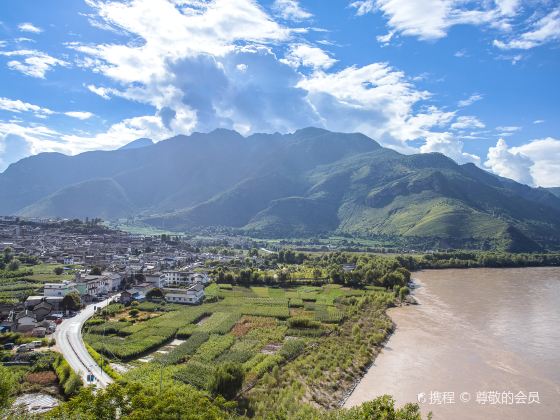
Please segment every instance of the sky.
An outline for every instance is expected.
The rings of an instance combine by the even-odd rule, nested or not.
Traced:
[[[257,132],[290,132],[312,125],[339,132],[360,132],[401,153],[441,152],[460,163],[472,162],[484,169],[532,186],[560,187],[560,6],[556,0],[262,0],[1,0],[0,5],[0,172],[23,157],[43,152],[80,153],[90,150],[111,150],[143,136],[159,142],[175,135],[229,128],[246,135]]]

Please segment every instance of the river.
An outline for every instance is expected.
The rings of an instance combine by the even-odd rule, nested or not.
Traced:
[[[432,412],[435,420],[442,419],[521,419],[560,419],[560,268],[523,268],[507,269],[428,270],[412,274],[417,287],[413,293],[420,305],[389,309],[389,314],[398,327],[384,349],[344,405],[350,407],[384,394],[392,394],[399,405],[419,401],[423,414]]]

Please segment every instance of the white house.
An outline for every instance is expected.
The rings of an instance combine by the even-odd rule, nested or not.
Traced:
[[[166,301],[170,303],[197,304],[202,302],[205,295],[203,286],[201,284],[197,284],[192,286],[187,289],[164,289]]]
[[[108,291],[116,291],[120,289],[122,281],[122,277],[120,274],[111,272],[103,272],[103,276],[106,277],[106,283],[107,281],[106,287]]]
[[[189,286],[198,283],[205,285],[209,283],[209,276],[205,273],[197,273],[185,271],[164,271],[167,286]]]
[[[76,284],[68,281],[64,281],[60,283],[44,283],[44,297],[64,297],[69,293],[76,290]]]
[[[77,274],[76,279],[76,289],[79,291],[80,295],[84,295],[97,296],[108,292],[109,279],[105,276],[91,275],[85,275]]]
[[[191,284],[190,273],[185,271],[164,271],[165,279],[167,285],[171,285],[182,286]]]
[[[165,274],[158,272],[154,273],[148,273],[144,274],[145,280],[146,283],[150,283],[153,287],[162,288],[167,284],[167,282]]]

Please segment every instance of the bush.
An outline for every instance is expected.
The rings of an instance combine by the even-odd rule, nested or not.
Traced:
[[[109,375],[112,379],[117,380],[121,379],[121,375],[114,370],[110,365],[108,361],[101,355],[94,350],[89,344],[85,344],[87,350],[90,355],[95,361],[98,365],[102,367],[103,371]]]
[[[321,327],[321,323],[316,321],[314,321],[308,318],[294,317],[295,318],[290,318],[288,321],[288,326],[291,328],[317,329]]]
[[[75,395],[80,389],[83,385],[81,378],[72,370],[70,366],[67,362],[62,356],[58,356],[55,360],[53,365],[61,387],[65,395],[69,397]]]
[[[290,360],[296,357],[304,351],[305,345],[304,341],[300,339],[299,340],[295,340],[287,340],[282,347],[279,353],[281,357],[286,360]]]
[[[227,363],[218,367],[209,386],[209,390],[215,395],[220,395],[227,399],[233,399],[241,389],[244,377],[243,370],[240,364],[236,363]]]

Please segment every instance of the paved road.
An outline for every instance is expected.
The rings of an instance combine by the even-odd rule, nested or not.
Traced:
[[[88,353],[83,341],[81,332],[83,324],[94,314],[94,306],[98,308],[108,305],[118,295],[101,302],[89,305],[74,317],[66,319],[58,326],[54,334],[56,344],[73,370],[81,377],[85,384],[87,384],[87,375],[90,371],[96,378],[95,385],[99,387],[105,387],[113,381],[101,368]]]

